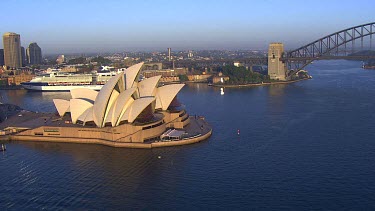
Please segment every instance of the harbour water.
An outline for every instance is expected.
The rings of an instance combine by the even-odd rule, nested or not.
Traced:
[[[202,84],[192,84],[185,86],[179,95],[179,99],[185,106],[190,115],[204,115],[215,131],[209,140],[197,144],[175,147],[148,150],[136,149],[120,149],[97,145],[11,142],[7,144],[7,152],[0,152],[0,209],[91,209],[180,209],[184,210],[201,209],[310,209],[374,209],[375,175],[375,111],[375,71],[361,69],[361,62],[339,60],[335,61],[319,61],[307,67],[313,79],[292,84],[234,89],[225,89],[222,96],[220,89]],[[28,92],[23,90],[1,90],[1,101],[13,103],[33,111],[54,111],[53,98],[69,98],[69,93]]]

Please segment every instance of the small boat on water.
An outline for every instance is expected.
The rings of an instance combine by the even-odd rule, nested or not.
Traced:
[[[2,144],[1,145],[0,151],[6,151],[6,145]]]
[[[224,95],[224,88],[222,86],[220,89],[221,92],[219,93],[222,95]]]
[[[375,69],[375,61],[371,60],[365,63],[363,63],[362,68],[365,69]]]

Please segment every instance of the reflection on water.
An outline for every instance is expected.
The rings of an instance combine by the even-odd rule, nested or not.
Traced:
[[[276,85],[272,85],[268,87],[270,97],[274,98],[275,97],[283,97],[283,96],[285,92],[285,88],[289,85],[287,84],[274,84]]]

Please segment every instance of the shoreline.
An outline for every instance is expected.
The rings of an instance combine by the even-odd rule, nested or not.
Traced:
[[[302,81],[312,79],[310,78],[305,78],[303,79],[294,80],[290,81],[286,81],[270,82],[263,83],[249,84],[231,85],[211,84],[213,85],[210,85],[214,87],[227,88],[240,88],[247,87],[264,86],[280,84],[288,84]]]
[[[0,136],[0,141],[5,142],[3,141],[13,142],[11,141],[34,142],[40,142],[63,143],[67,143],[90,144],[94,144],[108,146],[118,148],[127,148],[148,149],[164,147],[179,146],[197,143],[208,139],[212,134],[212,129],[206,133],[196,137],[184,139],[176,141],[163,142],[141,143],[132,143],[114,142],[106,140],[100,139],[85,139],[81,138],[63,137],[39,137],[20,135],[14,135]]]

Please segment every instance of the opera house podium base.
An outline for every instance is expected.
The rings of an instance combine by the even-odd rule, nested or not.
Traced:
[[[136,148],[150,148],[174,146],[196,143],[208,139],[212,133],[212,127],[207,123],[203,117],[190,116],[184,111],[170,114],[165,112],[160,119],[149,124],[137,125],[126,124],[115,127],[106,127],[100,128],[88,126],[84,126],[77,124],[73,124],[64,118],[58,118],[55,114],[45,113],[36,113],[27,111],[23,111],[18,115],[13,116],[6,121],[0,124],[0,128],[3,133],[0,137],[0,140],[19,141],[46,142],[81,143],[94,144],[99,144],[113,147]],[[160,136],[171,128],[185,133],[180,138],[172,140],[161,140]],[[179,116],[173,120],[170,120],[173,115]]]

